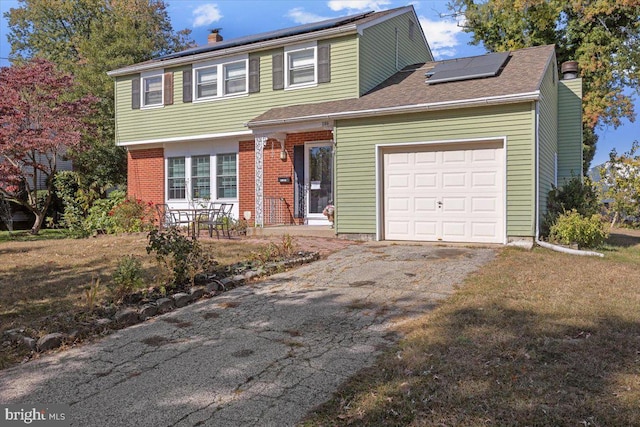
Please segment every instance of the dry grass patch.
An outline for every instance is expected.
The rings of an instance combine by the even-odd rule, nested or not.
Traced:
[[[151,286],[156,284],[157,265],[154,256],[146,254],[147,238],[146,233],[78,239],[61,238],[61,233],[53,233],[54,239],[43,240],[51,233],[38,237],[19,234],[10,240],[7,233],[0,233],[0,339],[4,331],[15,328],[26,328],[30,335],[41,336],[51,332],[70,332],[85,315],[87,304],[87,289],[99,278],[100,284],[95,300],[100,302],[109,297],[108,285],[119,260],[126,255],[133,255],[141,259],[145,285]],[[219,240],[201,239],[200,243],[222,267],[247,260],[254,251],[264,243],[251,240]],[[30,353],[24,347],[11,346],[0,349],[0,370],[19,361]]]
[[[400,426],[445,425],[467,426],[490,425],[638,425],[640,416],[640,233],[616,229],[606,249],[607,258],[578,257],[540,249],[529,252],[505,248],[497,258],[468,280],[467,285],[433,312],[403,327],[404,338],[397,347],[387,352],[374,367],[363,371],[337,393],[333,400],[313,413],[304,425],[396,425]]]

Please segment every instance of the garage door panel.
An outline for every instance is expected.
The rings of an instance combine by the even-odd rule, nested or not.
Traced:
[[[435,189],[437,186],[437,173],[416,173],[414,176],[414,184],[415,188],[431,189]]]
[[[474,163],[495,162],[497,161],[497,150],[493,149],[477,149],[472,151],[472,160]]]
[[[388,184],[388,188],[392,190],[403,189],[407,189],[411,186],[409,185],[410,181],[410,174],[395,174],[390,176],[389,177]]]
[[[487,213],[498,214],[498,200],[494,197],[471,197],[471,212],[475,214],[480,213]]]
[[[444,189],[453,188],[462,188],[466,187],[467,180],[465,172],[454,172],[452,173],[442,173],[442,186]]]
[[[466,197],[442,197],[442,207],[440,208],[445,214],[456,213],[467,213],[467,201]]]
[[[443,240],[448,240],[452,238],[456,238],[457,239],[465,237],[466,233],[467,225],[467,221],[442,221],[442,228]]]
[[[415,235],[423,240],[437,240],[437,227],[438,225],[436,221],[415,221]]]
[[[494,236],[498,232],[495,222],[489,222],[485,223],[481,222],[473,222],[471,225],[472,236],[477,239],[490,238]]]
[[[415,164],[418,165],[422,165],[435,164],[437,160],[437,152],[433,151],[431,152],[418,152],[414,153],[415,157]]]
[[[388,207],[389,211],[398,214],[402,214],[409,215],[410,213],[411,197],[392,197],[388,199]]]
[[[445,164],[450,164],[452,163],[456,164],[465,163],[465,151],[443,151],[442,154],[442,163]]]
[[[415,208],[414,213],[418,214],[421,213],[426,213],[424,214],[430,213],[432,214],[437,212],[438,207],[437,202],[437,198],[433,197],[417,197],[413,199]]]
[[[497,189],[498,183],[498,176],[497,172],[471,172],[471,183],[474,188],[481,187],[488,187],[492,188]]]
[[[505,229],[504,206],[504,150],[495,144],[490,149],[485,143],[479,150],[475,144],[466,144],[458,149],[453,145],[406,147],[407,152],[394,151],[384,154],[384,233],[385,239],[466,242],[503,242]]]

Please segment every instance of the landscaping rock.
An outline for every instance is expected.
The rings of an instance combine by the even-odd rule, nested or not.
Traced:
[[[30,337],[23,337],[22,339],[22,343],[28,348],[33,351],[35,351],[37,348],[37,344],[36,340]]]
[[[114,319],[117,322],[124,325],[131,325],[137,323],[140,319],[137,310],[130,308],[125,308],[116,312]]]
[[[256,271],[250,270],[244,274],[244,278],[245,280],[249,280],[253,278],[258,276],[258,274]]]
[[[138,312],[139,316],[142,320],[145,320],[156,315],[158,312],[158,307],[154,304],[146,304],[140,308]]]
[[[169,298],[161,298],[156,301],[156,303],[159,315],[160,314],[165,313],[171,311],[174,307],[174,300]]]
[[[233,282],[235,280],[231,277],[226,277],[220,280],[220,284],[224,287],[225,287]]]
[[[240,283],[244,281],[244,276],[242,275],[236,275],[234,276],[233,277],[233,282]]]
[[[196,286],[198,287],[194,287],[190,288],[189,292],[192,298],[192,300],[196,300],[202,298],[206,292],[205,287],[201,286]]]
[[[214,293],[222,290],[224,288],[223,287],[220,282],[216,281],[215,281],[206,285],[205,289],[207,293]]]
[[[177,293],[172,296],[173,299],[176,307],[183,307],[190,303],[192,298],[189,294],[181,292],[182,293]]]
[[[97,326],[104,327],[112,323],[112,320],[108,318],[100,318],[95,321],[95,325]]]
[[[39,339],[36,344],[36,348],[40,351],[47,351],[59,347],[62,343],[66,336],[65,334],[59,333],[52,333],[44,336]]]

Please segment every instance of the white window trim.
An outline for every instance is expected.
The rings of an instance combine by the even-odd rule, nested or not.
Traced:
[[[177,156],[173,156],[165,157],[165,192],[166,196],[165,197],[167,201],[183,201],[188,200],[188,193],[190,185],[189,184],[189,175],[187,175],[187,163],[190,163],[190,157],[186,156],[179,155]],[[169,198],[170,191],[169,180],[171,179],[169,176],[169,158],[185,158],[185,174],[184,178],[185,182],[185,198]]]
[[[318,62],[317,41],[313,41],[307,43],[289,46],[285,46],[284,51],[284,74],[285,90],[293,90],[303,88],[314,87],[318,85]],[[298,84],[290,84],[289,79],[289,54],[295,52],[312,49],[314,53],[314,80],[310,82]]]
[[[247,54],[221,59],[222,60],[204,62],[193,65],[192,73],[192,95],[193,103],[197,103],[248,96],[249,92],[249,56]],[[246,75],[245,78],[245,90],[241,92],[229,94],[224,94],[224,66],[227,65],[240,62],[244,62]],[[197,71],[215,67],[217,71],[217,96],[212,96],[199,98],[197,95]]]
[[[220,152],[215,155],[215,173],[212,173],[212,177],[215,184],[215,192],[216,200],[228,201],[239,200],[239,152]],[[236,178],[236,193],[235,197],[229,198],[218,198],[218,181],[217,183],[218,177],[217,169],[218,163],[218,156],[226,155],[230,155],[235,154]]]
[[[200,151],[186,152],[182,154],[172,155],[165,157],[165,197],[166,203],[191,203],[195,201],[201,201],[206,200],[201,198],[197,199],[192,198],[193,187],[192,162],[192,157],[200,157],[209,156],[210,172],[210,198],[206,199],[212,202],[216,201],[231,202],[237,203],[239,200],[239,185],[240,181],[239,170],[239,152],[235,151],[225,151],[207,154]],[[236,161],[236,196],[231,198],[218,198],[217,195],[217,168],[218,156],[223,155],[229,155],[234,153]],[[169,198],[169,158],[185,158],[185,198]]]
[[[140,78],[140,109],[145,109],[164,108],[164,70],[156,70],[148,72],[141,73]],[[146,105],[144,101],[145,101],[145,96],[144,85],[145,79],[156,77],[161,77],[161,103],[157,104]]]

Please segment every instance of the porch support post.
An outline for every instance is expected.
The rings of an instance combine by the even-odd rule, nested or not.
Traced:
[[[260,227],[264,226],[263,209],[263,149],[267,142],[267,137],[263,136],[256,136],[255,139],[255,225]]]

